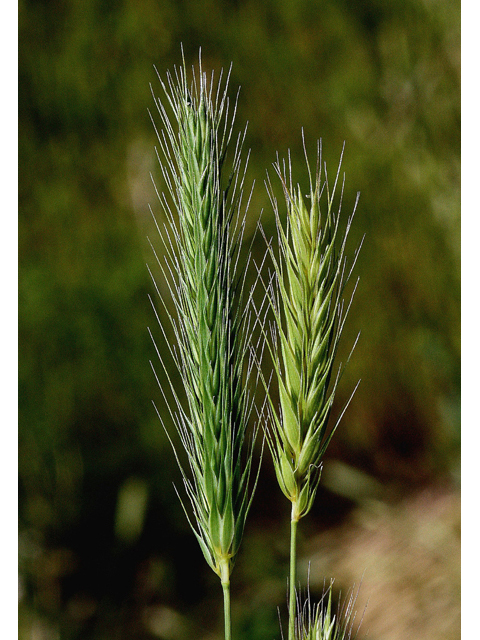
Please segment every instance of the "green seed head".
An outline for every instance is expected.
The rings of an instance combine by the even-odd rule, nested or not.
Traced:
[[[250,348],[248,326],[242,311],[243,286],[236,276],[235,269],[241,236],[234,237],[230,227],[237,225],[244,177],[240,173],[243,136],[239,136],[228,181],[224,179],[224,157],[232,135],[233,119],[229,114],[227,88],[208,80],[200,63],[198,73],[188,85],[185,64],[163,83],[166,102],[154,98],[164,127],[158,136],[162,154],[161,166],[170,197],[162,196],[161,201],[170,223],[169,231],[161,235],[165,247],[167,268],[159,262],[168,283],[176,311],[176,318],[170,317],[177,340],[177,350],[172,352],[183,381],[188,407],[183,408],[172,385],[176,406],[171,410],[190,468],[190,474],[182,469],[186,491],[193,508],[189,520],[208,563],[224,582],[237,554],[252,496],[248,486],[252,460],[252,448],[244,452],[245,435],[251,405],[243,378],[245,360]]]
[[[336,613],[332,613],[332,596],[333,580],[324,591],[321,599],[318,603],[312,604],[309,591],[305,602],[301,602],[298,596],[296,606],[297,613],[295,623],[295,640],[354,640],[358,637],[359,625],[354,634],[354,626],[356,614],[354,608],[358,595],[358,591],[351,590],[348,599],[343,602],[339,601]]]
[[[277,477],[282,490],[293,503],[296,520],[306,514],[311,508],[320,477],[321,460],[336,427],[328,431],[328,421],[339,377],[332,382],[335,357],[346,314],[342,297],[347,279],[345,275],[345,245],[351,218],[342,234],[339,223],[341,203],[336,213],[334,209],[334,198],[338,175],[332,193],[321,176],[321,148],[319,144],[318,151],[318,168],[314,184],[310,173],[310,189],[307,202],[299,186],[292,187],[292,177],[278,163],[274,166],[282,181],[287,209],[287,220],[285,228],[281,223],[277,202],[269,185],[271,199],[275,210],[280,248],[280,254],[278,258],[270,251],[277,277],[277,290],[270,293],[278,339],[271,351],[279,387],[280,411],[278,417],[272,401],[270,405],[273,417],[274,435],[270,439]]]

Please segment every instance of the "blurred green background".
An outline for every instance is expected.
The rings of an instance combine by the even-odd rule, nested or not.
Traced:
[[[345,214],[351,211],[358,190],[362,192],[350,243],[350,253],[366,233],[356,272],[361,278],[343,341],[345,355],[359,330],[362,336],[338,392],[337,415],[359,377],[362,382],[327,453],[321,486],[313,511],[300,527],[300,576],[306,585],[309,560],[311,593],[320,596],[324,579],[336,576],[335,591],[344,593],[364,576],[358,602],[359,618],[368,599],[363,628],[371,640],[421,639],[455,640],[459,637],[460,209],[460,3],[443,0],[263,0],[43,0],[19,0],[19,640],[176,640],[221,638],[222,614],[219,580],[206,565],[174,492],[181,478],[151,401],[166,411],[148,361],[156,358],[147,327],[162,341],[148,297],[153,291],[145,263],[155,266],[146,238],[153,230],[147,203],[160,212],[149,172],[162,185],[148,109],[154,109],[149,83],[161,95],[154,64],[161,75],[181,62],[180,42],[189,66],[197,62],[200,45],[205,70],[232,66],[231,96],[241,84],[237,128],[249,122],[246,144],[252,151],[245,185],[256,183],[248,214],[246,240],[251,240],[260,212],[267,235],[273,235],[274,219],[263,182],[276,157],[290,150],[297,179],[305,180],[301,127],[313,158],[318,137],[332,178],[345,140]],[[232,583],[234,634],[238,640],[280,639],[277,606],[285,620],[289,508],[277,485],[267,453]],[[261,261],[265,243],[259,235],[253,243],[254,258]]]

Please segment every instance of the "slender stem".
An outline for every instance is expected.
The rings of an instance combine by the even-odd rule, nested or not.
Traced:
[[[297,528],[298,520],[296,514],[294,516],[295,508],[295,503],[292,503],[291,531],[290,546],[290,566],[289,589],[289,623],[288,640],[295,640],[295,626],[296,604],[295,583],[296,585],[296,550]]]
[[[231,616],[230,593],[230,568],[227,560],[226,563],[221,565],[221,581],[223,590],[224,610],[225,636],[225,640],[231,640]]]

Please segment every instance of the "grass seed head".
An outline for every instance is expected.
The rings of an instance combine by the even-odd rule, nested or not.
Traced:
[[[187,398],[188,411],[182,406],[171,383],[176,407],[171,409],[190,468],[188,473],[181,465],[186,491],[192,506],[191,515],[187,515],[207,562],[223,581],[227,580],[239,547],[252,495],[248,483],[252,464],[252,447],[245,453],[245,434],[251,407],[246,384],[242,381],[246,356],[249,351],[247,317],[242,311],[243,283],[235,272],[241,234],[232,233],[232,227],[238,226],[245,168],[242,175],[241,151],[244,133],[238,137],[228,178],[224,177],[226,151],[231,141],[235,113],[231,111],[227,93],[228,77],[222,88],[222,74],[217,84],[203,72],[200,58],[198,71],[188,83],[185,63],[162,83],[165,99],[154,98],[164,128],[157,132],[160,149],[159,160],[169,195],[159,197],[170,225],[160,234],[166,251],[166,266],[159,261],[175,305],[176,317],[169,316],[177,339],[178,350],[172,352],[182,378]]]
[[[352,588],[346,600],[342,601],[340,596],[336,612],[332,612],[332,601],[333,579],[328,587],[324,588],[322,596],[318,603],[313,604],[309,590],[307,590],[307,596],[303,603],[297,593],[295,628],[295,640],[355,640],[358,636],[361,620],[354,633],[356,614],[354,607],[358,596],[358,589]]]
[[[348,310],[344,304],[343,295],[348,276],[346,272],[345,245],[351,222],[351,217],[342,233],[340,226],[341,197],[337,212],[334,207],[334,198],[340,170],[340,165],[332,192],[321,174],[321,147],[319,142],[316,173],[313,180],[309,167],[310,189],[305,199],[299,186],[293,188],[291,169],[277,162],[275,168],[282,182],[287,210],[286,227],[281,224],[277,201],[269,182],[269,190],[276,217],[280,251],[278,258],[270,248],[276,276],[276,289],[272,286],[269,293],[275,319],[275,340],[271,351],[279,384],[280,416],[271,401],[270,406],[274,428],[269,440],[278,481],[283,492],[293,504],[292,517],[297,520],[310,511],[320,478],[321,460],[336,427],[328,431],[328,424],[339,376],[334,379],[334,361],[340,337]]]

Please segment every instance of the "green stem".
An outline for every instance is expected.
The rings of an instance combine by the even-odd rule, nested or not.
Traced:
[[[288,640],[295,640],[295,626],[296,604],[295,583],[296,585],[296,544],[298,519],[295,513],[295,503],[292,503],[291,531],[290,546],[290,566],[289,589],[289,623]]]
[[[223,592],[224,608],[225,637],[225,640],[231,640],[231,616],[230,593],[230,571],[229,562],[225,561],[227,562],[221,565],[221,580]]]

